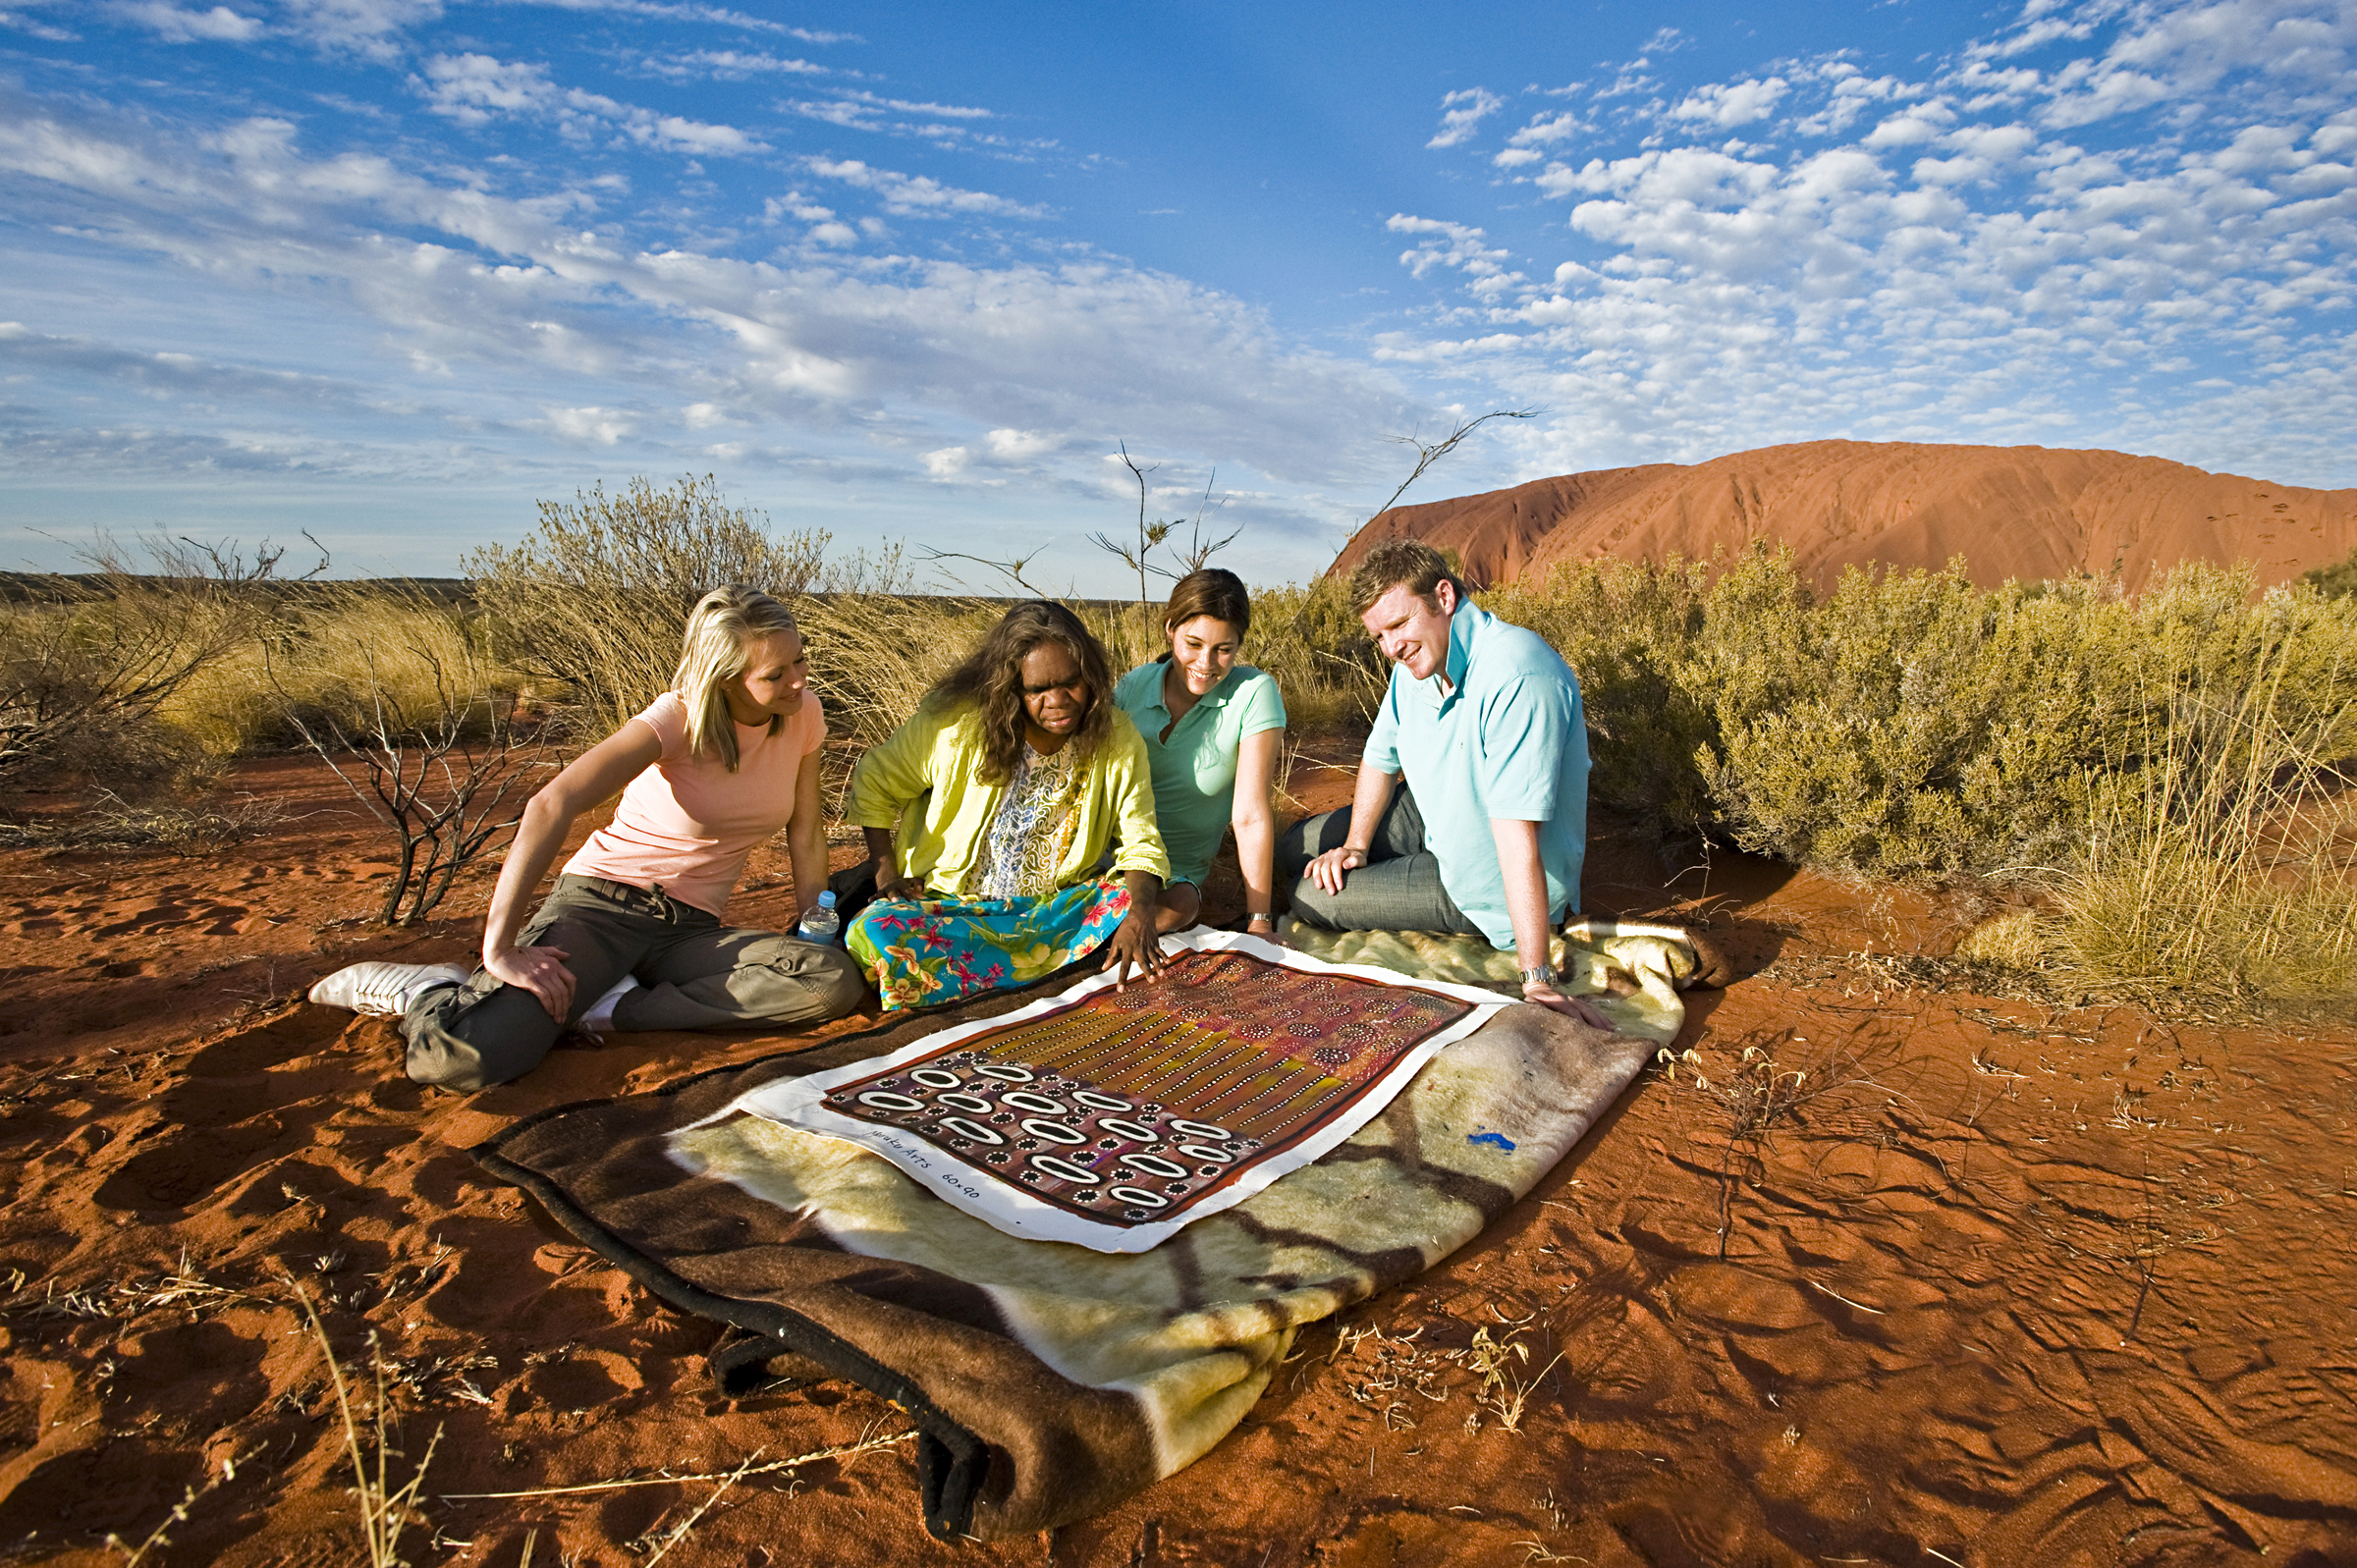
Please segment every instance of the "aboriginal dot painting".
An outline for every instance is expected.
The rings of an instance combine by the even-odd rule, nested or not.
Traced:
[[[1474,1010],[1469,1001],[1409,986],[1293,970],[1238,952],[1197,951],[1177,955],[1153,981],[1096,993],[1061,1008],[834,1087],[823,1098],[826,1110],[916,1139],[1066,1212],[1114,1226],[1168,1222],[1343,1114],[1416,1046]]]

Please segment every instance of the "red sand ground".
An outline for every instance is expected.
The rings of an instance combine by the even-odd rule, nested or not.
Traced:
[[[1943,952],[1956,933],[1934,904],[1738,859],[1670,877],[1648,853],[1604,838],[1590,866],[1590,906],[1712,922],[1766,971],[1692,1001],[1693,1065],[1648,1074],[1565,1164],[1466,1251],[1413,1284],[1312,1330],[1245,1424],[1200,1464],[1102,1517],[1041,1537],[951,1546],[922,1533],[907,1441],[740,1481],[664,1559],[671,1564],[1798,1564],[2357,1563],[2357,1033],[2172,1025],[2130,1007],[2048,1007],[1885,983],[1850,952]],[[242,769],[237,782],[316,814],[222,856],[0,854],[0,1561],[102,1564],[108,1532],[142,1541],[193,1483],[214,1480],[147,1563],[347,1564],[360,1559],[333,1396],[286,1279],[316,1300],[348,1368],[384,1355],[406,1474],[439,1429],[411,1562],[632,1564],[714,1493],[709,1482],[498,1499],[463,1498],[784,1459],[906,1430],[896,1410],[852,1386],[823,1382],[724,1402],[699,1366],[718,1329],[664,1307],[476,1167],[464,1151],[515,1116],[778,1050],[782,1039],[639,1036],[559,1054],[526,1080],[464,1100],[410,1085],[389,1026],[291,1000],[318,972],[357,956],[461,957],[487,888],[474,879],[429,930],[392,935],[364,924],[387,864],[371,831],[300,760]],[[1750,1048],[1815,1097],[1747,1139],[1723,1096]],[[778,864],[760,864],[738,913],[774,922],[791,907]],[[1480,1334],[1511,1348],[1487,1404],[1474,1369]]]
[[[1509,489],[1392,510],[1371,520],[1339,556],[1335,569],[1347,570],[1382,538],[1416,537],[1457,551],[1471,580],[1484,587],[1563,562],[1595,558],[1705,560],[1757,539],[1790,543],[1802,570],[1829,587],[1850,564],[1938,568],[1961,554],[1981,585],[2116,573],[2132,589],[2180,561],[2252,562],[2263,586],[2280,582],[2357,550],[2357,490],[2317,490],[2206,471],[2160,459],[2111,452],[1821,440],[1739,453],[1692,465],[1653,464],[1546,478]]]

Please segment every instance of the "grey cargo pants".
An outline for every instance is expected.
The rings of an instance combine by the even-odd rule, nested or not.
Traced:
[[[625,995],[614,1013],[619,1031],[689,1030],[797,1024],[841,1016],[859,1004],[867,988],[856,961],[843,950],[773,932],[724,926],[717,916],[651,891],[599,878],[562,875],[517,944],[561,947],[576,984],[570,1017],[560,1023],[529,991],[498,981],[479,967],[464,984],[429,990],[414,1001],[400,1025],[408,1040],[407,1072],[413,1081],[467,1092],[514,1079],[539,1063],[562,1032],[627,974],[638,978],[642,988]]]
[[[1275,854],[1278,884],[1288,892],[1293,916],[1304,924],[1328,929],[1437,932],[1485,935],[1453,902],[1442,882],[1437,857],[1426,848],[1423,818],[1404,783],[1397,788],[1370,844],[1368,864],[1347,873],[1341,894],[1328,894],[1302,875],[1307,863],[1319,854],[1343,846],[1353,813],[1346,807],[1296,822],[1280,836]]]

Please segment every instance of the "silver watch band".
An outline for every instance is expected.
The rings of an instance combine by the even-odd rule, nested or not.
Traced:
[[[1559,970],[1550,962],[1533,967],[1520,968],[1519,972],[1522,984],[1526,987],[1535,983],[1554,987],[1561,978]]]

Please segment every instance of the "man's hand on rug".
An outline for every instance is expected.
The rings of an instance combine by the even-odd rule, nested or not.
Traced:
[[[568,950],[552,946],[510,947],[484,956],[484,969],[500,981],[529,991],[560,1024],[569,1014],[576,988],[576,978],[563,962],[569,955]]]
[[[1367,851],[1348,845],[1316,855],[1305,867],[1305,874],[1313,885],[1329,894],[1340,894],[1343,891],[1346,874],[1368,864]]]
[[[1581,999],[1566,996],[1550,986],[1534,982],[1525,984],[1522,994],[1526,1001],[1545,1006],[1596,1028],[1612,1032],[1614,1027],[1609,1018],[1591,1003]]]
[[[1154,933],[1151,913],[1140,913],[1135,905],[1108,941],[1105,960],[1100,968],[1115,972],[1117,992],[1125,989],[1129,969],[1134,964],[1142,981],[1158,973],[1163,961],[1160,940]]]

